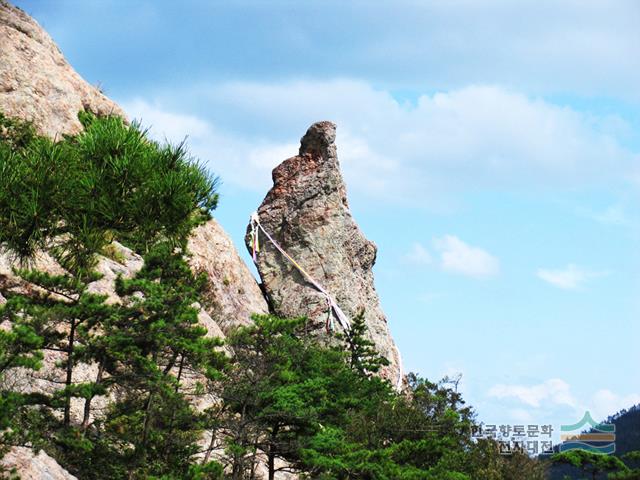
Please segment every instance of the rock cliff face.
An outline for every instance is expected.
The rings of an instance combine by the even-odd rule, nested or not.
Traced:
[[[329,122],[318,122],[311,126],[301,140],[299,155],[286,160],[273,170],[273,185],[257,212],[261,224],[289,255],[299,263],[333,298],[350,319],[363,311],[370,336],[380,351],[391,363],[383,374],[395,384],[401,376],[400,356],[392,338],[374,286],[372,268],[375,262],[377,249],[374,243],[366,239],[355,222],[349,210],[345,185],[340,172],[335,143],[336,126]],[[300,273],[298,269],[269,243],[263,235],[256,263],[272,309],[282,316],[306,315],[313,323],[324,324],[328,319],[327,299]],[[247,247],[252,250],[250,235],[246,234]]]
[[[122,110],[94,87],[86,83],[66,61],[58,48],[47,33],[30,17],[22,11],[0,0],[0,108],[6,115],[33,121],[40,133],[53,137],[62,133],[76,134],[82,129],[77,117],[78,110],[86,110],[100,115],[113,114],[124,116]]]
[[[33,451],[25,447],[15,447],[0,460],[0,465],[9,470],[14,469],[18,472],[20,480],[77,480],[77,478],[69,473],[64,469],[52,458],[43,451],[38,452],[37,456]]]
[[[268,307],[264,297],[255,279],[238,253],[232,241],[216,220],[212,220],[197,228],[190,240],[188,247],[191,254],[190,264],[194,270],[205,272],[209,280],[203,301],[206,310],[225,333],[234,326],[250,324],[250,314],[259,313],[268,313]]]

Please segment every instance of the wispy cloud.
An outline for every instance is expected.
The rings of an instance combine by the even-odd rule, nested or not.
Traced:
[[[454,235],[446,235],[442,237],[434,239],[434,248],[440,253],[440,264],[443,270],[454,273],[476,278],[483,278],[493,276],[499,273],[500,268],[498,259],[486,251],[478,247],[472,246],[467,244]]]
[[[277,83],[231,82],[162,93],[150,99],[138,99],[123,103],[129,114],[153,126],[157,136],[182,137],[188,132],[196,154],[211,161],[211,166],[228,182],[254,189],[263,189],[269,183],[272,152],[289,152],[285,157],[296,153],[298,139],[310,123],[325,118],[338,123],[338,153],[350,188],[383,200],[429,207],[461,191],[485,187],[530,188],[624,181],[630,176],[637,156],[624,148],[605,119],[497,86],[471,86],[419,96],[415,103],[400,102],[388,91],[376,89],[366,82],[344,79],[323,81],[288,81]],[[197,117],[180,113],[188,110],[190,104],[193,111],[210,112]],[[248,171],[247,158],[257,165]]]
[[[605,210],[600,212],[593,213],[592,217],[600,223],[607,225],[624,226],[628,226],[632,224],[631,220],[630,220],[625,212],[621,207],[617,206],[611,206]]]
[[[568,290],[575,290],[581,288],[587,282],[592,279],[606,275],[608,273],[601,271],[599,272],[588,270],[574,264],[568,264],[565,268],[557,269],[546,269],[542,268],[538,269],[536,273],[537,277],[555,287]]]
[[[532,407],[539,407],[544,403],[549,403],[574,407],[577,403],[570,391],[570,387],[568,383],[561,379],[557,378],[553,378],[542,383],[530,386],[522,385],[497,384],[489,389],[488,396],[500,399],[512,398]]]
[[[237,133],[221,130],[212,122],[194,115],[174,112],[154,102],[149,102],[140,98],[121,104],[131,118],[141,121],[143,127],[148,128],[151,137],[161,141],[167,140],[173,143],[177,143],[187,139],[187,145],[191,152],[201,160],[208,163],[211,170],[215,173],[221,175],[224,182],[261,192],[266,191],[271,185],[271,170],[281,162],[297,153],[298,147],[297,143],[278,142],[249,138]]]
[[[553,16],[549,15],[549,5],[538,1],[470,0],[450,2],[420,2],[405,0],[375,2],[376,8],[358,8],[349,2],[311,0],[297,3],[293,10],[288,2],[189,2],[179,7],[173,2],[135,2],[123,16],[115,2],[39,2],[17,0],[28,11],[46,12],[42,19],[54,37],[74,51],[73,58],[86,61],[100,51],[105,64],[140,65],[145,68],[130,68],[127,73],[134,85],[144,80],[143,88],[161,83],[176,84],[176,72],[188,66],[189,75],[198,79],[225,78],[249,78],[349,76],[372,79],[375,84],[406,85],[413,89],[426,81],[434,87],[502,81],[544,94],[566,92],[617,98],[629,96],[637,100],[640,71],[636,47],[638,8],[635,0],[621,0],[614,2],[564,0],[553,2]],[[104,22],[87,22],[86,18],[102,18]],[[326,35],[326,25],[333,25],[331,36]],[[119,24],[118,36],[113,34],[113,24]],[[98,50],[96,45],[108,45],[112,48]],[[170,27],[175,35],[163,35]],[[117,76],[104,68],[97,71]],[[81,42],[75,38],[88,38],[93,41]]]
[[[608,389],[601,389],[594,394],[592,399],[587,406],[587,410],[591,411],[596,421],[604,420],[608,416],[618,412],[623,409],[627,409],[634,405],[640,404],[640,394],[636,393],[632,393],[627,395],[622,395],[615,393]]]
[[[487,393],[488,397],[500,400],[510,400],[526,405],[527,409],[519,407],[513,408],[513,404],[505,404],[504,408],[509,410],[512,417],[518,416],[524,421],[540,414],[549,415],[554,408],[569,407],[575,412],[576,420],[586,411],[590,412],[595,420],[599,421],[622,410],[640,403],[640,393],[619,394],[607,389],[600,389],[591,394],[586,395],[580,400],[573,395],[570,384],[559,378],[553,378],[540,383],[532,385],[516,384],[497,384],[490,388]],[[566,423],[571,423],[572,418],[566,418]]]
[[[405,254],[404,259],[407,263],[410,263],[416,265],[429,265],[433,263],[433,258],[425,246],[420,243],[416,242],[412,246],[410,250]]]

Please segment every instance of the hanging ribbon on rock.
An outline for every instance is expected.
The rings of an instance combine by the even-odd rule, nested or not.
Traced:
[[[347,334],[351,332],[351,326],[348,318],[328,292],[292,257],[284,250],[262,226],[257,212],[253,212],[251,216],[250,227],[250,237],[252,248],[252,256],[253,260],[257,265],[257,255],[260,251],[259,238],[259,232],[261,231],[273,246],[302,274],[304,278],[320,292],[325,298],[327,302],[328,312],[327,326],[331,331],[335,330],[334,317],[337,319],[341,326]],[[402,390],[403,375],[400,354],[396,345],[395,347],[399,364],[399,371],[395,386],[398,391]]]
[[[351,328],[350,322],[348,318],[328,292],[300,265],[284,250],[262,226],[257,212],[253,212],[251,216],[250,229],[250,237],[252,248],[252,255],[253,261],[257,263],[257,255],[260,251],[259,238],[259,232],[261,231],[273,246],[302,274],[304,278],[320,292],[325,298],[327,302],[328,312],[328,325],[332,331],[335,329],[334,322],[334,316],[346,333],[350,332]]]

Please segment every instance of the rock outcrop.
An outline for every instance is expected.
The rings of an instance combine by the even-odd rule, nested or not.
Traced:
[[[382,374],[395,383],[402,376],[400,356],[392,338],[374,286],[372,268],[375,262],[377,249],[374,243],[366,239],[355,222],[349,210],[345,185],[340,172],[335,143],[336,126],[329,122],[318,122],[311,126],[302,139],[299,154],[286,160],[273,170],[273,186],[257,211],[261,225],[334,299],[349,319],[363,312],[370,336],[379,350],[391,363]],[[305,315],[314,323],[324,324],[328,318],[327,299],[303,277],[297,268],[270,244],[263,235],[257,260],[257,265],[271,308],[278,314],[289,317]],[[247,247],[252,250],[249,231],[246,238]]]
[[[13,447],[0,461],[0,466],[4,467],[7,471],[15,470],[21,480],[77,480],[77,477],[72,475],[64,469],[51,457],[41,450],[37,455],[31,450],[25,447]]]
[[[0,0],[0,111],[10,116],[33,121],[40,133],[53,137],[64,133],[71,134],[78,133],[82,128],[77,118],[79,110],[87,110],[99,115],[114,114],[124,116],[122,110],[97,89],[83,80],[66,61],[58,48],[47,33],[34,20],[21,10],[8,4],[4,0]]]
[[[188,246],[191,253],[190,264],[195,271],[206,273],[209,280],[203,299],[203,303],[206,310],[226,334],[233,326],[246,325],[251,322],[250,315],[256,313],[268,313],[268,307],[264,297],[255,279],[238,253],[232,241],[216,220],[211,221],[195,229]]]

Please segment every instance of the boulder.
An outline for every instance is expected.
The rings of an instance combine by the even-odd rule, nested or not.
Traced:
[[[14,469],[21,480],[77,480],[77,477],[73,476],[63,468],[51,457],[41,450],[36,454],[30,449],[26,447],[13,447],[0,461],[0,465],[9,471]]]
[[[372,268],[376,260],[377,246],[365,237],[352,217],[348,204],[345,184],[340,171],[335,142],[336,127],[333,123],[324,121],[313,124],[301,140],[299,154],[284,161],[272,171],[273,185],[257,211],[260,223],[281,247],[331,296],[347,317],[352,318],[363,312],[370,338],[391,364],[381,373],[395,384],[400,384],[402,373],[400,355],[391,335],[375,289]],[[257,267],[272,310],[277,314],[288,317],[307,316],[314,325],[325,324],[329,318],[326,297],[280,252],[258,232],[260,250],[257,256]],[[253,252],[250,224],[246,239],[247,247]]]

